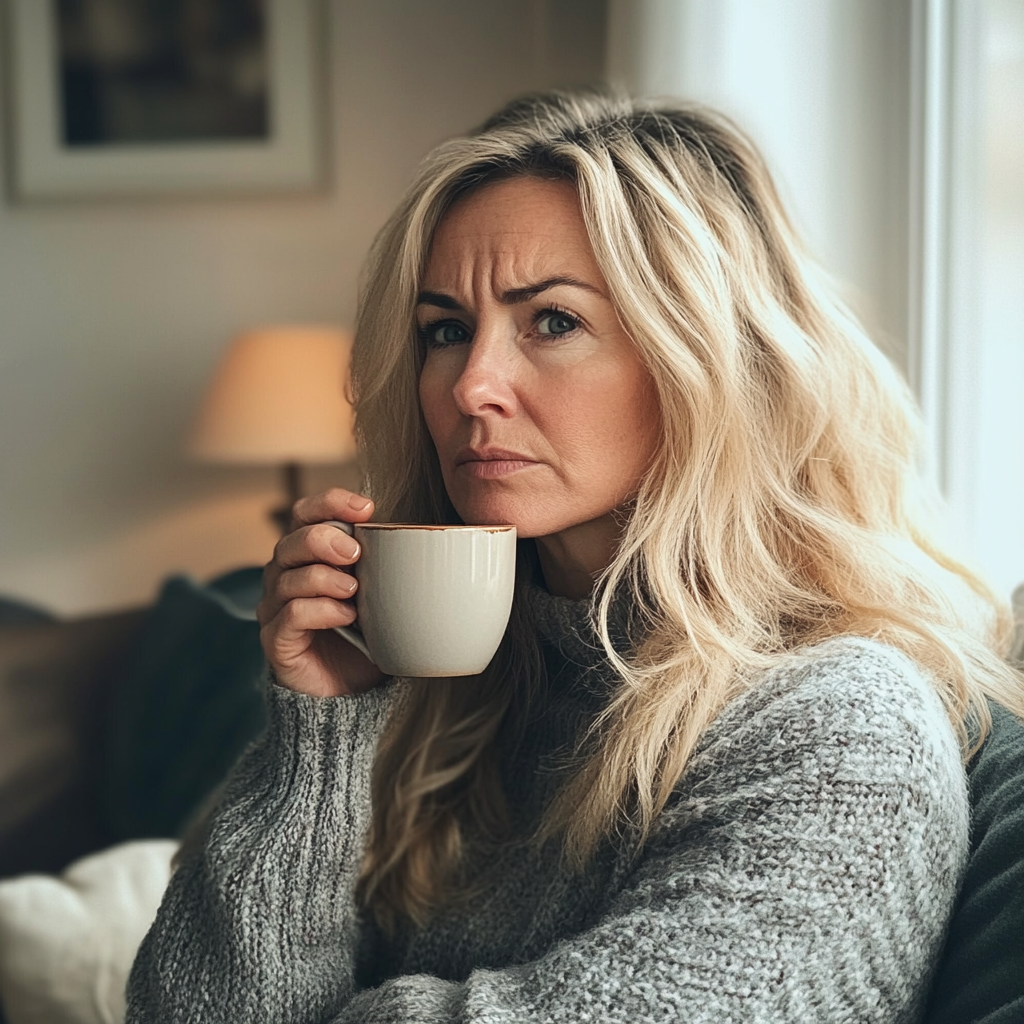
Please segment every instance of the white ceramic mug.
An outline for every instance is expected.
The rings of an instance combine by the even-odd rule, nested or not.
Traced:
[[[491,660],[503,636],[511,608],[515,575],[516,535],[515,526],[432,526],[382,523],[352,524],[331,522],[357,539],[361,549],[359,561],[349,569],[359,580],[356,594],[357,626],[337,627],[336,631],[365,654],[387,675],[421,677],[459,676],[479,674]]]

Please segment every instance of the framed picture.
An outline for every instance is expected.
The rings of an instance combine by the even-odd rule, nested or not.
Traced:
[[[12,192],[18,200],[311,190],[321,183],[323,171],[315,0],[7,0],[12,126]]]

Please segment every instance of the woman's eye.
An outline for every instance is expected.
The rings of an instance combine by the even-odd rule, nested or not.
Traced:
[[[427,325],[421,329],[421,334],[426,344],[433,347],[441,347],[454,344],[460,344],[469,340],[469,332],[462,324],[452,321]]]
[[[573,317],[564,313],[553,311],[543,314],[537,322],[537,330],[541,335],[556,336],[567,334],[579,328],[579,322]]]

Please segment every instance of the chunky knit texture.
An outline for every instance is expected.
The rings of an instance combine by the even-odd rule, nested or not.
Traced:
[[[958,748],[932,686],[905,656],[879,643],[843,637],[791,657],[727,707],[704,735],[671,801],[642,850],[628,833],[605,843],[582,875],[567,870],[554,843],[538,850],[525,841],[477,855],[466,867],[476,894],[442,909],[422,929],[406,924],[390,937],[376,930],[354,904],[353,895],[370,814],[369,781],[375,746],[397,688],[390,686],[358,697],[317,699],[270,686],[268,730],[241,759],[200,848],[180,866],[136,961],[129,986],[129,1023],[254,1021],[263,1024],[579,1021],[612,1022],[908,1022],[918,1020],[968,851],[968,802]],[[549,667],[550,687],[523,740],[503,748],[502,772],[517,834],[527,838],[561,777],[565,755],[615,683],[587,624],[586,605],[535,593],[533,601]]]

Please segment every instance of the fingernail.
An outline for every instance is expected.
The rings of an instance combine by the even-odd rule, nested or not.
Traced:
[[[353,580],[348,580],[344,585],[343,589],[349,593],[353,592],[356,588],[357,583]]]
[[[361,511],[370,505],[371,500],[361,495],[353,494],[349,500],[349,507],[357,511]]]
[[[342,558],[353,559],[357,558],[360,552],[360,548],[358,542],[344,534],[333,540],[333,546],[335,550]]]

